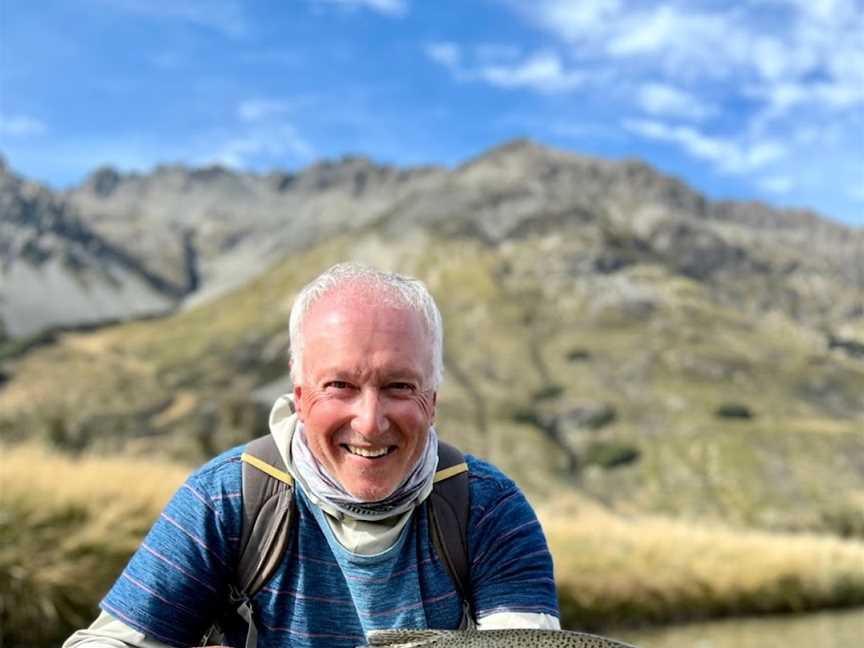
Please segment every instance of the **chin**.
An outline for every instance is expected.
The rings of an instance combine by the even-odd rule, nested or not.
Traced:
[[[357,485],[359,486],[355,488],[349,489],[350,493],[359,500],[365,503],[377,502],[384,499],[390,495],[396,490],[392,487],[368,486]]]

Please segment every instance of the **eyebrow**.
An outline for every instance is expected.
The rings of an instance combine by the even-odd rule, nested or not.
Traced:
[[[423,384],[423,372],[406,367],[386,371],[378,375],[382,380],[382,382],[399,381],[409,381],[417,383],[419,385]],[[342,368],[332,367],[319,371],[316,380],[330,379],[343,380],[355,380],[360,376],[362,372]]]

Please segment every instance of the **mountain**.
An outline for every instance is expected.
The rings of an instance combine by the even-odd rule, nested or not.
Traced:
[[[445,374],[436,426],[444,438],[499,463],[538,499],[575,488],[616,510],[662,512],[769,528],[864,533],[864,234],[808,212],[773,209],[765,205],[711,202],[679,181],[636,161],[603,161],[515,140],[452,169],[398,170],[355,157],[316,165],[293,175],[243,175],[220,169],[197,171],[165,166],[140,177],[101,170],[80,187],[52,199],[80,216],[80,226],[134,260],[142,270],[182,293],[183,306],[166,317],[59,335],[55,341],[4,362],[0,387],[0,437],[9,441],[38,437],[73,452],[86,448],[198,460],[265,430],[268,403],[287,388],[287,315],[298,288],[329,265],[347,258],[422,277],[439,300],[445,319]]]
[[[347,157],[335,162],[321,162],[295,174],[273,172],[267,175],[239,174],[218,166],[193,170],[178,166],[160,166],[149,175],[122,175],[107,167],[96,171],[79,187],[67,191],[65,197],[78,210],[87,223],[107,239],[131,252],[147,269],[180,288],[196,303],[236,287],[287,255],[342,230],[364,226],[411,192],[420,191],[443,170],[431,168],[404,170],[378,165],[363,157]]]
[[[4,311],[11,334],[33,333],[50,324],[74,325],[102,319],[118,319],[206,301],[238,287],[283,258],[337,233],[372,226],[396,230],[417,226],[440,227],[452,235],[474,237],[491,245],[579,222],[597,235],[590,255],[581,259],[601,272],[651,258],[699,280],[734,274],[747,281],[725,295],[758,309],[779,308],[812,320],[856,317],[863,311],[860,285],[864,282],[864,235],[809,212],[773,209],[761,204],[711,202],[676,179],[667,177],[638,161],[609,162],[549,149],[521,139],[496,148],[450,171],[434,167],[398,169],[355,156],[316,164],[296,173],[240,174],[221,167],[194,169],[162,165],[149,174],[122,174],[108,167],[97,170],[80,185],[59,195],[2,171],[0,244],[5,251],[6,293]],[[103,266],[103,279],[111,275],[115,292],[104,293],[98,280],[86,290],[74,263],[84,257],[81,236],[98,242],[101,257],[87,267]],[[51,258],[72,259],[58,270],[56,262],[34,274],[36,236],[40,246],[66,247],[77,252],[54,252]],[[42,300],[41,316],[24,302],[36,287],[58,297]],[[75,223],[57,227],[45,234],[44,222]],[[22,229],[29,229],[30,244],[22,244]],[[126,297],[116,286],[132,284]],[[857,298],[845,287],[858,286]]]
[[[135,256],[107,241],[82,221],[70,205],[45,188],[17,177],[0,163],[0,312],[0,324],[10,336],[26,335],[57,325],[100,323],[111,320],[167,312],[180,296],[179,291],[156,274],[149,272]]]

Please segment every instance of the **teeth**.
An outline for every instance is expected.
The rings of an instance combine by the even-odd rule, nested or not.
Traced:
[[[386,447],[375,450],[367,449],[349,445],[345,445],[351,453],[356,455],[368,458],[374,458],[382,456],[388,453],[389,449]]]

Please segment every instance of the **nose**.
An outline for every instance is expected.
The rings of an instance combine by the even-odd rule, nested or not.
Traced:
[[[379,434],[387,431],[389,427],[389,421],[386,415],[385,408],[381,400],[380,395],[376,389],[364,389],[355,402],[355,407],[351,421],[351,427],[353,431],[368,439],[373,438]]]

